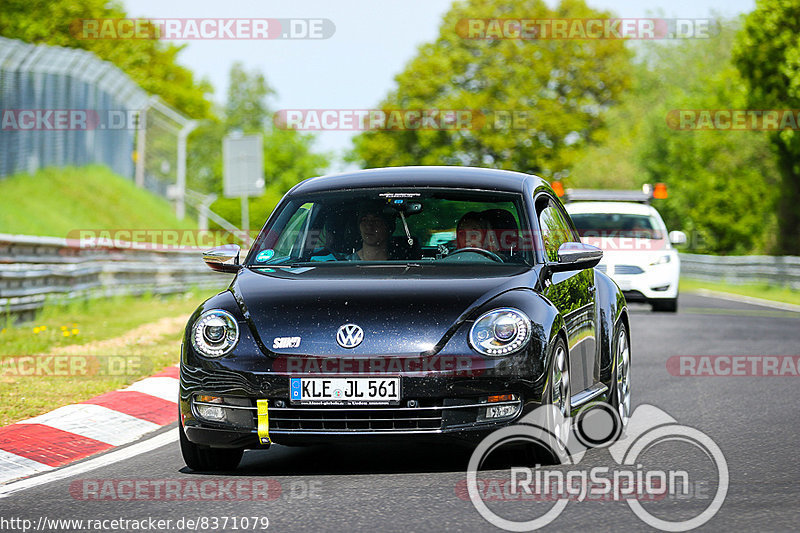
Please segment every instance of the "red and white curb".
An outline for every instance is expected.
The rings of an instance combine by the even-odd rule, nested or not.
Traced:
[[[147,434],[177,420],[178,380],[178,367],[173,365],[154,375],[134,383],[126,388],[103,394],[80,403],[64,406],[42,415],[0,428],[0,484],[63,466],[92,455],[134,441]]]

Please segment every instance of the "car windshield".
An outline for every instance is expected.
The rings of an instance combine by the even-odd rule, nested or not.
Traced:
[[[317,192],[292,199],[285,204],[259,236],[249,257],[249,267],[259,267],[306,264],[351,264],[356,265],[406,263],[456,264],[460,263],[505,264],[534,264],[529,227],[524,212],[522,198],[520,194],[456,189],[370,190]]]
[[[658,223],[654,218],[648,215],[616,213],[579,213],[570,215],[581,237],[599,237],[604,238],[627,237],[650,239],[662,239],[663,236]]]

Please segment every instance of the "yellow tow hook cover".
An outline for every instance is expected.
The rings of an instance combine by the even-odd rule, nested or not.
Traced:
[[[271,443],[269,436],[268,400],[264,399],[259,399],[257,402],[257,432],[260,443],[268,445]]]

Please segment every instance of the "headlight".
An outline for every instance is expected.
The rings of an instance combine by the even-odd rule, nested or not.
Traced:
[[[659,256],[656,260],[655,258],[651,263],[650,261],[650,266],[657,265],[663,265],[672,261],[672,256],[668,254],[666,255]]]
[[[238,341],[239,333],[237,322],[231,314],[224,310],[216,309],[204,312],[196,321],[192,328],[191,341],[195,350],[207,357],[220,357],[230,352]]]
[[[509,308],[500,308],[485,313],[479,317],[470,330],[469,339],[472,346],[483,355],[496,356],[508,355],[522,349],[529,341],[532,329],[530,319],[520,310]]]
[[[670,262],[671,260],[671,255],[662,255],[650,263],[651,267],[653,265],[665,264]]]

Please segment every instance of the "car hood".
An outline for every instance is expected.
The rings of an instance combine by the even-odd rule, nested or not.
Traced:
[[[439,267],[335,267],[283,269],[241,270],[230,287],[250,325],[268,351],[278,354],[333,356],[416,355],[436,353],[460,324],[482,305],[502,292],[519,287],[532,287],[535,274],[529,267],[490,266],[445,268]],[[338,329],[345,324],[356,324],[364,330],[363,342],[354,348],[343,348],[336,341]],[[283,341],[290,346],[281,347],[281,339],[298,337],[300,341]]]

